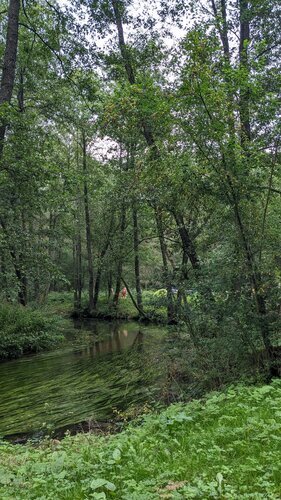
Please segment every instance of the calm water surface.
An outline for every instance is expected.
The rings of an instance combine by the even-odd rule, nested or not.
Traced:
[[[7,436],[19,433],[31,433],[50,425],[56,429],[90,419],[105,420],[113,416],[115,410],[124,410],[133,405],[149,402],[158,397],[165,383],[167,368],[165,357],[165,342],[167,338],[167,331],[162,327],[148,326],[144,327],[136,323],[102,322],[89,320],[86,322],[73,324],[69,321],[69,330],[65,343],[61,348],[51,352],[43,353],[0,364],[0,436]]]

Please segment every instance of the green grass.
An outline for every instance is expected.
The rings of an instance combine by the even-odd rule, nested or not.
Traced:
[[[281,380],[275,380],[272,384],[259,387],[234,387],[223,393],[213,393],[203,400],[184,405],[180,404],[173,405],[158,415],[148,415],[137,425],[133,424],[120,434],[106,437],[84,434],[66,438],[60,442],[52,441],[38,447],[2,444],[0,463],[0,496],[1,500],[16,499],[63,499],[67,500],[90,499],[151,500],[164,498],[169,499],[223,499],[227,500],[248,499],[260,500],[281,499],[281,472],[280,467],[281,445]]]
[[[50,292],[46,302],[41,308],[44,313],[48,315],[66,316],[70,316],[73,311],[73,292]],[[83,306],[86,307],[86,297],[83,296]]]
[[[42,350],[56,347],[64,337],[58,331],[54,320],[45,316],[42,312],[22,307],[18,305],[4,304],[0,304],[0,360],[17,358],[25,354],[37,352]]]
[[[121,319],[139,319],[139,313],[132,302],[129,296],[125,299],[120,298],[118,302],[117,312],[114,308],[112,302],[108,300],[107,292],[100,292],[99,299],[97,307],[96,316],[101,318],[107,316],[115,317]],[[153,321],[161,323],[166,323],[167,319],[166,300],[165,296],[157,296],[157,292],[150,290],[143,291],[143,307],[146,314]],[[49,295],[46,303],[42,309],[46,314],[53,314],[61,316],[70,316],[73,312],[73,292],[51,292]],[[86,310],[88,304],[87,293],[83,291],[82,298],[82,310]],[[133,291],[134,297],[136,293]]]

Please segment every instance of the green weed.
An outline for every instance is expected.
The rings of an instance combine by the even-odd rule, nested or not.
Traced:
[[[0,499],[63,499],[68,500],[91,499],[144,500],[169,499],[217,499],[234,500],[241,499],[280,500],[281,486],[280,456],[281,448],[281,380],[276,380],[270,385],[255,387],[233,386],[225,392],[217,392],[200,401],[194,401],[187,405],[179,404],[173,405],[158,415],[149,415],[140,418],[119,435],[102,437],[89,434],[81,434],[74,437],[67,437],[61,441],[52,441],[37,448],[30,446],[14,446],[3,443],[1,447],[0,472]]]

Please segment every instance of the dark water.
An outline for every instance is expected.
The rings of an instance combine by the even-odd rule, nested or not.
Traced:
[[[70,322],[66,341],[63,347],[54,351],[40,354],[0,364],[0,437],[8,436],[20,433],[31,433],[43,428],[50,427],[56,429],[90,419],[101,421],[111,418],[116,410],[123,411],[131,406],[156,400],[164,387],[167,370],[164,347],[167,333],[163,327],[144,327],[134,323],[107,323],[95,321],[87,321],[82,324],[76,323],[75,330]]]

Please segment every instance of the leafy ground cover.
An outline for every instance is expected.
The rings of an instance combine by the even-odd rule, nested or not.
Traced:
[[[272,500],[280,499],[281,485],[280,454],[281,450],[281,380],[274,380],[271,385],[256,387],[235,386],[224,392],[211,393],[207,398],[189,403],[172,405],[158,415],[149,415],[131,425],[120,434],[111,436],[97,436],[90,433],[67,437],[60,442],[54,440],[37,447],[30,445],[23,446],[1,443],[0,474],[0,496],[2,500],[19,499],[63,499],[67,500],[90,499],[150,500],[159,499],[216,499],[235,500],[239,499]]]
[[[28,353],[38,352],[44,349],[48,349],[56,347],[64,337],[57,330],[54,319],[46,316],[42,312],[22,307],[18,305],[2,304],[0,307],[0,360],[16,358]]]
[[[94,315],[101,318],[106,317],[110,317],[120,319],[139,319],[139,314],[129,296],[125,299],[120,298],[117,309],[115,310],[111,301],[105,292],[100,292],[97,309]],[[153,290],[143,291],[143,308],[148,317],[150,317],[152,321],[163,323],[167,323],[166,302],[166,297],[162,295],[158,295],[157,291]],[[73,314],[73,292],[51,292],[48,297],[46,304],[43,306],[42,310],[48,314],[67,315]],[[86,293],[82,293],[82,311],[87,309],[88,298]]]

